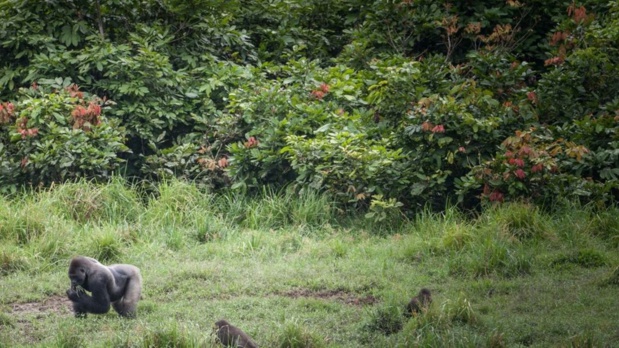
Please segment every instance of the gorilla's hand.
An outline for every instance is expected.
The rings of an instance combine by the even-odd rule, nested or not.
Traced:
[[[80,294],[80,292],[73,289],[73,288],[66,290],[66,293],[68,297],[71,301],[78,301]]]

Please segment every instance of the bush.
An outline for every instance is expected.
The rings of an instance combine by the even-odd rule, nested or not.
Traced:
[[[122,162],[117,153],[128,150],[124,143],[124,131],[116,121],[107,119],[102,115],[105,109],[104,101],[99,98],[90,96],[80,91],[76,85],[70,85],[54,92],[46,92],[45,88],[36,86],[21,90],[21,99],[11,107],[7,107],[8,112],[0,121],[0,154],[3,159],[2,165],[4,170],[0,172],[0,182],[4,190],[18,184],[43,185],[81,178],[109,179]]]

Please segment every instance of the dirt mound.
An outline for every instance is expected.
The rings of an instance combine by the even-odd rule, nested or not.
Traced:
[[[320,299],[333,300],[352,305],[372,305],[379,301],[373,296],[369,295],[360,297],[354,294],[341,290],[325,290],[315,291],[307,289],[296,289],[280,294],[287,297],[296,298],[302,297],[309,298],[316,298]]]

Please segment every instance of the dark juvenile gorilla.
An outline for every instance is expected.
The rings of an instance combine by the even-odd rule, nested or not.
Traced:
[[[227,321],[222,319],[216,322],[215,325],[217,328],[217,335],[218,339],[224,347],[249,348],[258,348],[258,345],[244,332],[238,328],[234,326],[229,324]]]
[[[427,288],[422,288],[418,294],[410,300],[407,306],[405,314],[408,318],[409,317],[420,312],[428,307],[432,301],[431,292]]]
[[[71,283],[71,288],[66,292],[73,305],[73,309],[76,317],[86,317],[87,313],[103,314],[108,312],[111,304],[116,312],[121,316],[128,317],[135,317],[136,313],[137,303],[141,295],[142,280],[140,271],[136,266],[125,264],[118,264],[107,266],[103,265],[93,258],[78,256],[71,260],[68,273]],[[91,292],[92,296],[87,295],[85,291]]]

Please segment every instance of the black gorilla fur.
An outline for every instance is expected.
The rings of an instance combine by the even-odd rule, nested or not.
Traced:
[[[108,312],[111,304],[116,312],[121,316],[128,317],[135,317],[138,301],[141,295],[142,280],[140,271],[136,266],[125,264],[116,264],[108,266],[103,265],[93,258],[78,256],[71,260],[68,273],[71,283],[71,288],[66,292],[68,297],[72,302],[76,317],[84,317],[89,313],[102,314]],[[87,295],[84,290],[91,292],[92,296]]]

